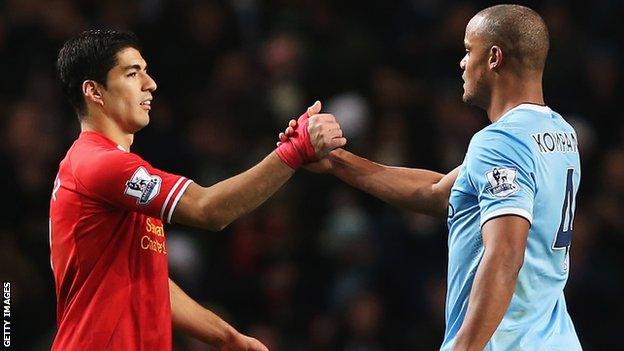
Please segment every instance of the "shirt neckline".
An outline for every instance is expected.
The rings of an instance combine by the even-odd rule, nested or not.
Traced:
[[[492,124],[494,124],[499,122],[512,113],[513,111],[522,109],[526,109],[542,113],[549,113],[553,111],[546,105],[541,105],[533,103],[522,103],[512,108],[503,114],[497,121]]]
[[[127,152],[128,152],[124,147],[116,143],[109,138],[103,134],[95,131],[82,131],[79,136],[84,136],[88,137],[89,136],[93,136],[97,138],[102,140],[111,146],[113,146],[122,151]]]

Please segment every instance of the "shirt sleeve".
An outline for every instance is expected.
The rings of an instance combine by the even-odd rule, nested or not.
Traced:
[[[88,194],[113,206],[139,212],[170,223],[172,215],[179,200],[192,181],[184,177],[168,173],[153,167],[138,155],[120,150],[110,150],[98,154],[81,164],[75,171],[78,182],[84,187]]]
[[[499,130],[484,130],[476,135],[469,147],[466,164],[468,179],[476,191],[480,210],[480,225],[493,218],[505,215],[517,215],[523,217],[532,223],[533,215],[534,198],[536,191],[536,184],[534,174],[534,165],[529,148],[515,136],[507,132]]]

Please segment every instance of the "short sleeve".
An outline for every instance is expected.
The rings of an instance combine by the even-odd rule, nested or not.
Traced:
[[[88,195],[99,199],[114,206],[139,212],[170,223],[172,215],[178,202],[186,189],[192,181],[182,176],[174,175],[155,168],[136,154],[119,150],[107,150],[96,154],[91,158],[82,162],[73,170],[80,185],[84,187]]]
[[[477,193],[480,210],[480,225],[493,218],[505,215],[517,215],[523,217],[532,224],[534,200],[536,189],[536,184],[534,174],[534,165],[529,148],[515,136],[505,131],[487,129],[474,136],[469,147],[466,160],[467,174],[470,182]]]

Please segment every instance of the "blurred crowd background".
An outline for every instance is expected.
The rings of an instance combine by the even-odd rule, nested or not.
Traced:
[[[63,96],[55,75],[56,54],[65,40],[86,29],[119,28],[132,30],[140,37],[150,73],[158,83],[149,126],[137,134],[132,150],[159,168],[188,176],[206,186],[245,170],[270,153],[284,124],[318,99],[337,116],[349,141],[347,149],[378,162],[447,172],[461,163],[471,136],[488,123],[484,112],[461,103],[462,83],[459,62],[464,54],[463,39],[466,22],[479,10],[494,3],[486,1],[399,0],[395,1],[265,0],[196,1],[186,0],[49,0],[0,0],[0,176],[3,198],[0,204],[0,277],[12,282],[12,341],[15,350],[48,350],[55,332],[55,292],[49,261],[48,203],[58,163],[79,132],[77,118]],[[445,220],[397,210],[328,176],[300,172],[265,205],[217,233],[168,226],[170,274],[184,290],[243,331],[259,338],[273,351],[335,351],[433,350],[439,347],[443,332],[447,244]],[[624,313],[624,138],[622,61],[624,2],[617,0],[520,2],[541,12],[551,32],[551,48],[544,79],[546,103],[565,117],[578,131],[583,168],[574,226],[570,277],[566,289],[569,310],[585,350],[613,350],[621,348],[621,317]],[[174,350],[206,350],[210,348],[176,333]]]

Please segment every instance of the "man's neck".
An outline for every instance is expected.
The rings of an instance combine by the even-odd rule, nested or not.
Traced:
[[[489,106],[485,109],[492,124],[500,119],[504,114],[513,108],[523,103],[528,103],[540,105],[545,105],[543,94],[541,79],[541,74],[539,78],[531,79],[516,79],[509,81],[500,82],[499,86],[492,90],[492,94]]]
[[[134,135],[132,133],[128,133],[121,130],[118,125],[109,119],[102,116],[85,116],[81,123],[81,131],[91,131],[99,133],[105,136],[123,148],[124,150],[129,151],[132,144]]]

